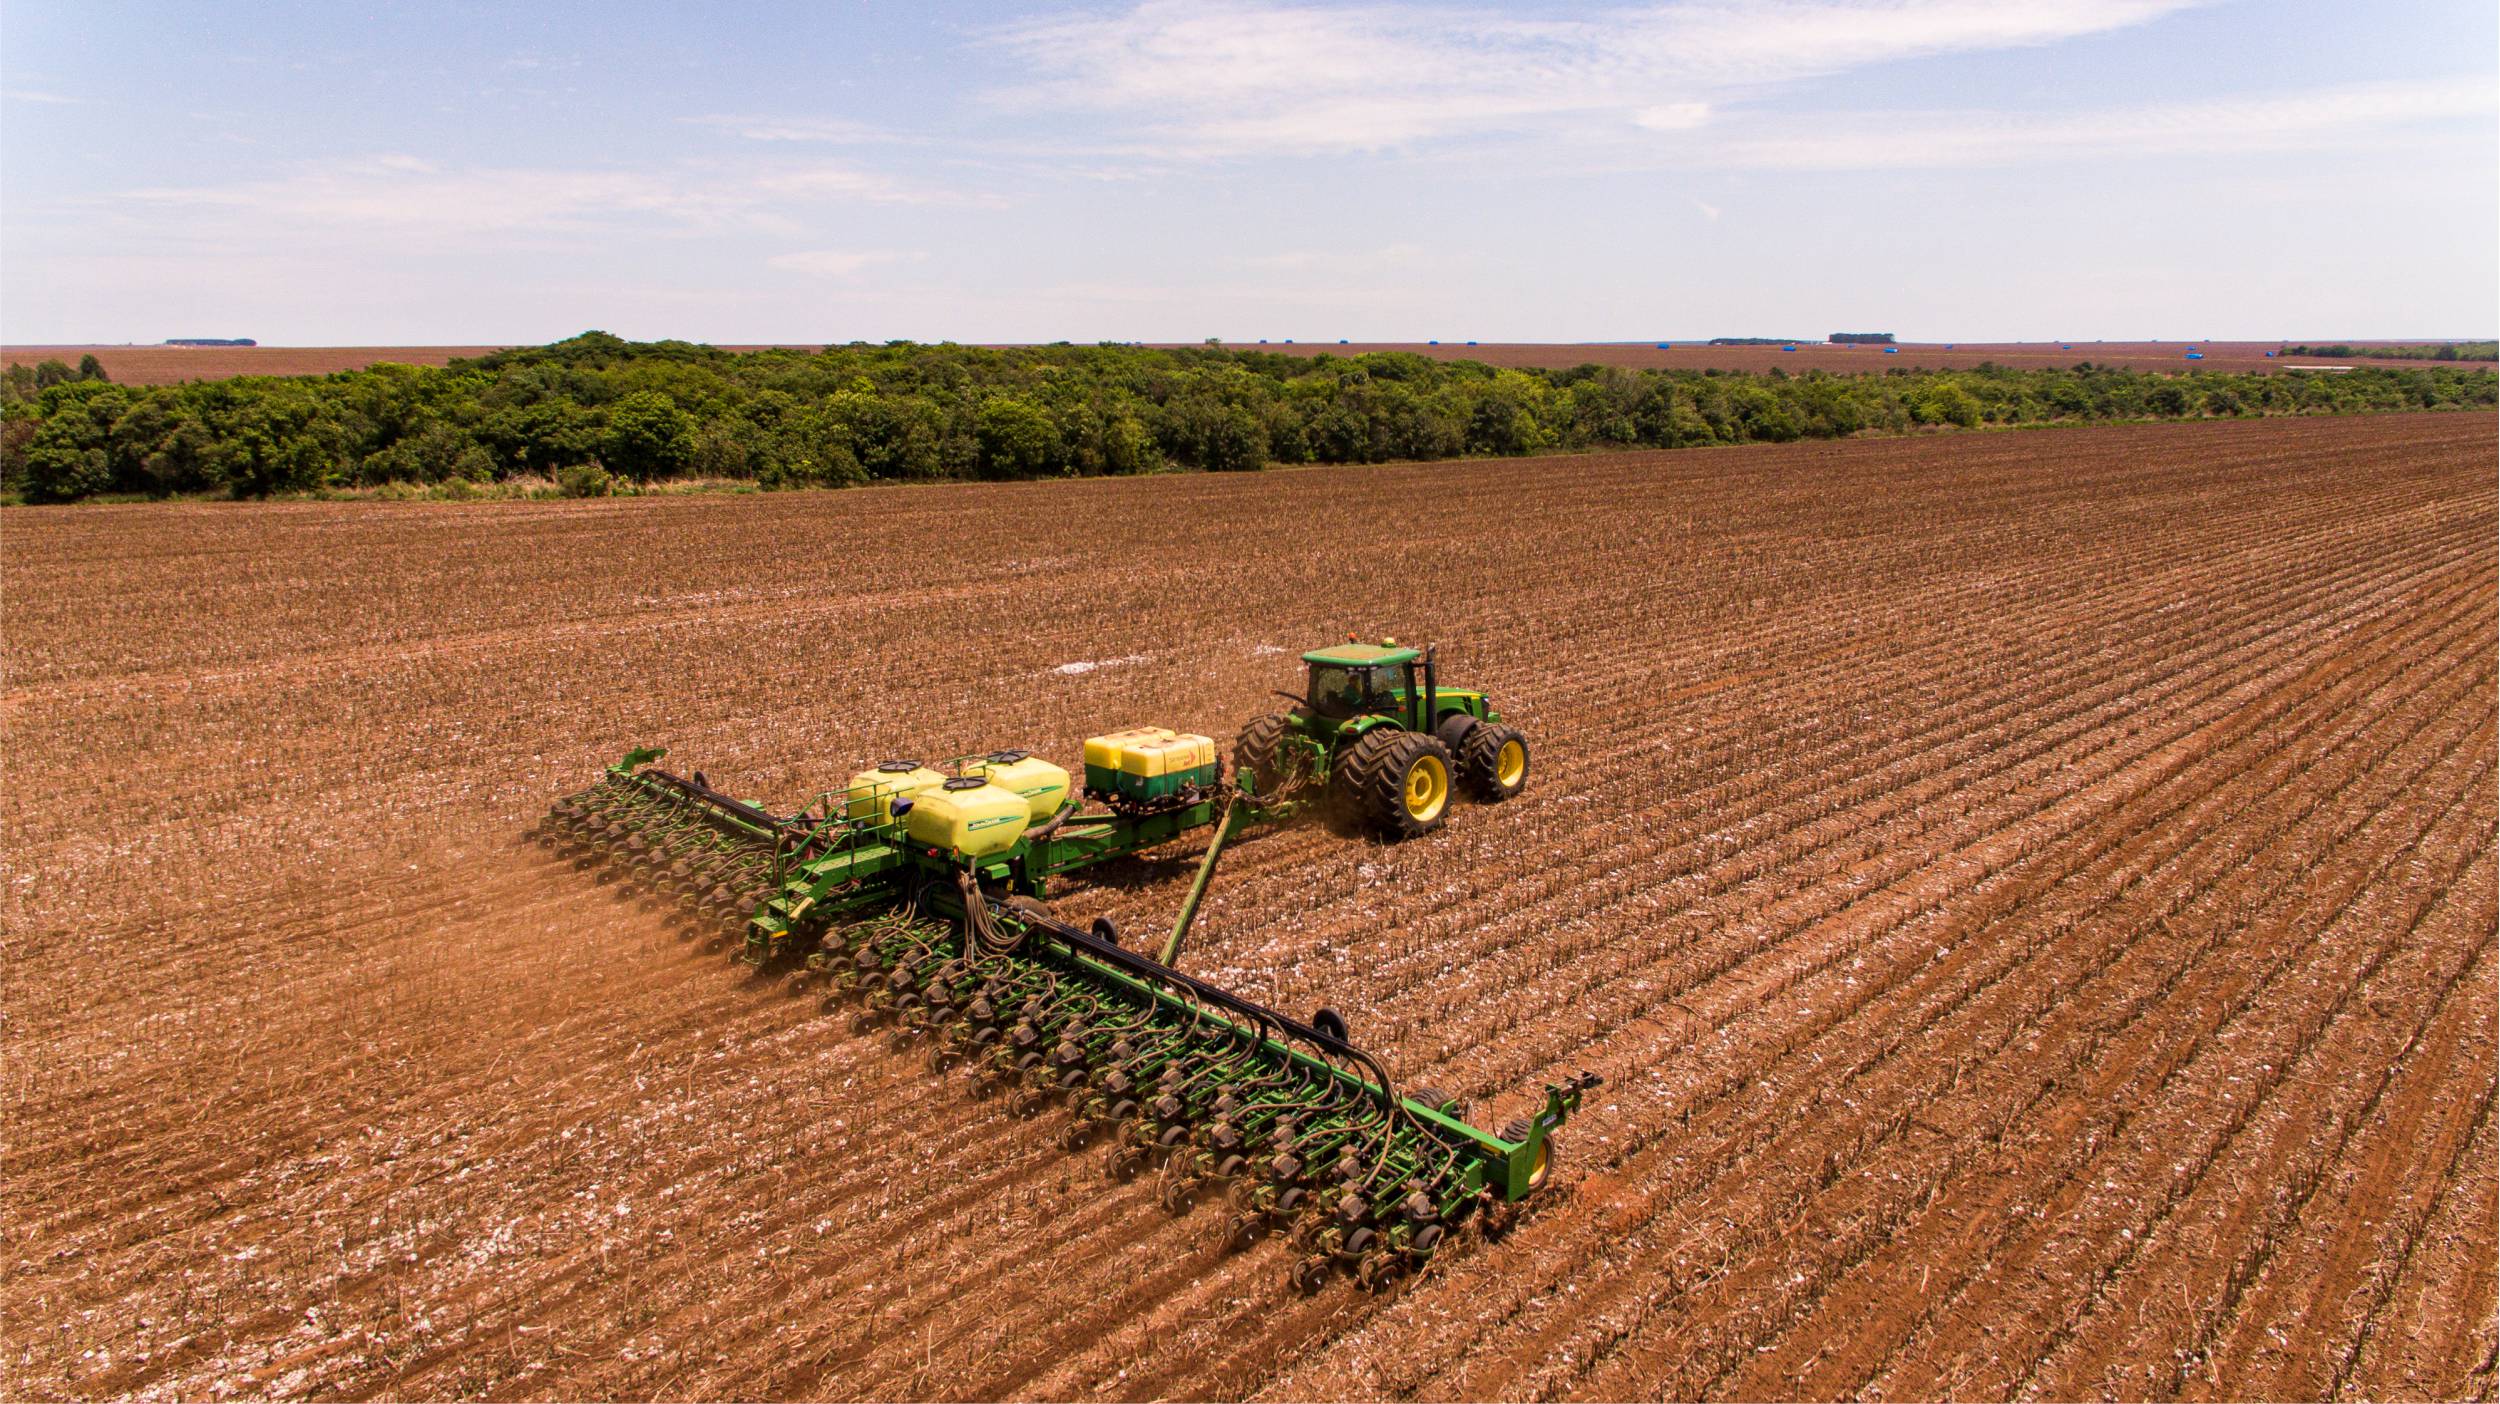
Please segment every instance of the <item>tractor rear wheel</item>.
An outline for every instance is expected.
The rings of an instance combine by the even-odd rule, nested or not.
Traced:
[[[1452,767],[1449,751],[1436,737],[1380,727],[1361,736],[1350,749],[1343,768],[1345,788],[1365,822],[1382,835],[1395,840],[1416,837],[1439,828],[1446,818],[1450,799]]]
[[[1460,772],[1473,796],[1488,803],[1509,799],[1523,789],[1529,766],[1529,749],[1523,733],[1505,725],[1479,725],[1470,731],[1458,753]]]
[[[1266,714],[1254,718],[1243,727],[1237,739],[1234,761],[1235,775],[1248,778],[1254,791],[1260,794],[1270,794],[1289,777],[1285,773],[1288,763],[1286,748],[1292,727],[1288,718],[1279,714]]]

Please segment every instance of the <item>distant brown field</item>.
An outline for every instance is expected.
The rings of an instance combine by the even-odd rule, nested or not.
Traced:
[[[1894,355],[1872,346],[1842,347],[1802,341],[1794,353],[1775,346],[1732,347],[1680,341],[1663,350],[1654,343],[1433,343],[1232,342],[1230,348],[1307,356],[1392,351],[1417,353],[1445,360],[1475,360],[1502,367],[1560,369],[1591,363],[1642,369],[1874,372],[1897,368],[1962,369],[1988,363],[2017,368],[2063,368],[2081,361],[2136,370],[2275,371],[2289,364],[2319,364],[2318,358],[2267,358],[2282,342],[2195,342],[2204,359],[2186,361],[2187,342],[2056,342],[1903,344]],[[245,375],[319,375],[386,362],[434,366],[504,348],[493,346],[188,348],[160,346],[23,346],[0,347],[0,362],[31,363],[52,357],[70,362],[92,352],[117,383],[153,385]],[[767,349],[759,345],[736,345],[723,350]],[[2492,361],[2448,363],[2489,367]]]
[[[2270,358],[2265,354],[2294,342],[2129,342],[1903,343],[1890,355],[1881,346],[1839,346],[1800,341],[1793,353],[1778,346],[1713,346],[1698,342],[1673,342],[1664,350],[1655,343],[1443,343],[1231,343],[1234,347],[1299,355],[1412,352],[1444,360],[1474,360],[1505,367],[1558,369],[1592,363],[1638,369],[1875,372],[1898,368],[1965,369],[1988,363],[2019,369],[2062,369],[2083,362],[2143,371],[2207,370],[2273,372],[2289,364],[2346,364],[2312,357]],[[2191,344],[2203,354],[2199,361],[2185,359]],[[2361,363],[2397,366],[2426,363],[2389,361]],[[2490,367],[2491,361],[2444,363]]]
[[[480,355],[499,348],[487,346],[398,347],[265,347],[75,346],[32,345],[0,347],[0,359],[13,364],[59,359],[74,365],[82,355],[95,354],[112,380],[125,384],[156,385],[248,375],[318,375],[363,368],[382,361],[441,367],[452,359]]]

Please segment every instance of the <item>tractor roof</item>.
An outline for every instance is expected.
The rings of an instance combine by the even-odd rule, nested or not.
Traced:
[[[1371,644],[1347,643],[1305,653],[1301,657],[1307,662],[1345,667],[1359,667],[1400,664],[1420,657],[1419,651],[1412,648]]]

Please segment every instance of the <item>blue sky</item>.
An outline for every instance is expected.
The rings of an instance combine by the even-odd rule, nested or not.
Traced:
[[[2491,335],[2500,313],[2500,17],[2488,0],[1716,0],[1643,6],[1312,5],[1166,0],[1108,5],[157,5],[10,2],[0,15],[0,339],[23,344],[242,334],[289,345],[542,342],[586,329],[714,341],[1149,339],[1624,340],[1872,329],[1935,340]]]

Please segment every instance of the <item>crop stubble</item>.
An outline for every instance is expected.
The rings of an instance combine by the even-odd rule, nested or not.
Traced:
[[[2489,1396],[2493,1387],[2494,500],[2489,419],[2459,415],[2092,430],[1283,474],[589,504],[106,507],[11,515],[7,530],[9,1137],[9,1393],[636,1394],[1234,1396]],[[680,944],[664,924],[509,841],[533,809],[636,741],[780,802],[880,757],[1031,745],[1065,757],[1086,732],[1145,719],[1227,734],[1289,678],[1292,649],[1358,627],[1434,637],[1454,678],[1489,685],[1538,746],[1529,794],[1394,849],[1310,825],[1245,840],[1211,900],[1193,966],[1287,1010],[1336,1003],[1394,1071],[1449,1088],[1498,1123],[1540,1079],[1591,1066],[1610,1080],[1567,1133],[1560,1190],[1527,1227],[1383,1296],[1293,1297],[1268,1249],[1210,1259],[1208,1215],[1173,1220],[1024,1124]],[[1168,917],[1186,849],[1064,900],[1139,928]]]

